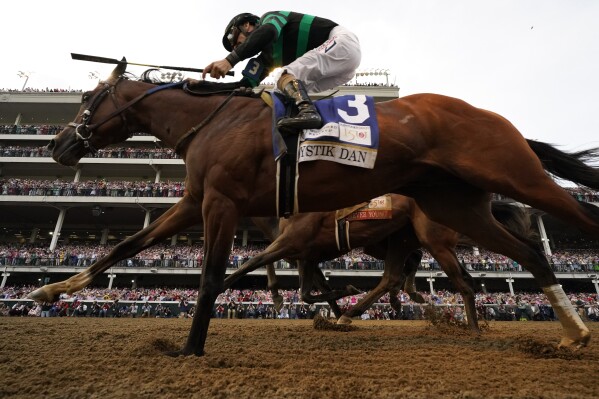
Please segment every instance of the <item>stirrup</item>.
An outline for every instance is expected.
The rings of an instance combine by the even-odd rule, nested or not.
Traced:
[[[321,128],[323,123],[320,115],[314,108],[310,107],[309,108],[300,110],[300,112],[296,116],[290,117],[286,117],[280,118],[277,122],[277,127],[281,130],[290,131],[294,131],[298,132],[304,129],[317,129]]]

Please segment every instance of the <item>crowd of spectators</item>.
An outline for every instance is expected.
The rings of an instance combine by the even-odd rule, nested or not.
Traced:
[[[21,266],[64,266],[87,267],[110,251],[113,245],[85,244],[60,244],[51,252],[45,245],[41,244],[0,244],[0,265]],[[131,267],[187,267],[196,268],[201,266],[204,254],[202,245],[176,245],[158,244],[117,265]],[[482,249],[474,252],[472,248],[458,247],[456,251],[459,261],[470,271],[509,272],[521,272],[525,271],[520,264],[504,256]],[[555,272],[599,272],[599,249],[566,250],[556,250],[548,259]],[[384,269],[384,262],[364,253],[362,248],[357,248],[338,258],[321,263],[322,269],[341,270],[367,270],[380,271]],[[229,268],[238,268],[245,262],[265,249],[266,244],[255,244],[246,246],[235,246],[230,255]],[[441,267],[428,251],[424,251],[419,271],[440,271]],[[280,268],[296,268],[296,266],[285,261],[281,261],[276,264]]]
[[[93,158],[137,159],[178,159],[180,158],[175,151],[169,148],[155,148],[133,147],[108,147],[110,148],[99,149],[95,154],[87,154],[86,157]],[[27,157],[31,158],[42,157],[51,157],[51,151],[45,146],[28,146],[6,145],[0,144],[0,157]]]
[[[15,244],[0,244],[0,265],[19,266],[65,266],[86,267],[91,265],[98,259],[104,256],[111,250],[113,246],[101,245],[59,245],[53,252],[45,246],[30,244],[19,245]],[[134,257],[125,261],[123,266],[134,267],[200,267],[204,254],[202,245],[176,245],[158,244],[141,252]],[[237,268],[243,263],[265,249],[266,245],[235,246],[231,252],[229,260],[231,268]]]
[[[172,288],[119,288],[115,289],[97,288],[86,288],[73,295],[63,294],[57,302],[38,304],[24,300],[29,292],[37,288],[32,286],[8,286],[0,289],[0,316],[32,316],[153,317],[189,317],[193,315],[194,305],[197,300],[197,290]],[[312,318],[317,314],[326,317],[334,317],[329,306],[323,303],[309,305],[302,301],[298,290],[278,290],[285,303],[280,310],[275,309],[270,291],[249,289],[237,290],[229,289],[218,296],[213,311],[213,318],[278,318],[289,319]],[[541,293],[479,293],[474,297],[479,317],[488,320],[557,320],[546,296]],[[397,298],[401,303],[401,309],[396,310],[391,307],[388,293],[362,315],[361,319],[403,319],[412,320],[425,318],[425,306],[412,301],[406,293],[400,292]],[[463,300],[460,294],[448,291],[438,291],[434,293],[421,293],[427,305],[451,309],[453,318],[464,319]],[[599,299],[597,294],[583,293],[568,293],[568,298],[583,318],[592,321],[599,321]],[[368,293],[341,298],[338,303],[342,310],[352,307]]]
[[[53,88],[38,88],[26,87],[22,89],[12,89],[0,88],[0,92],[19,93],[81,93],[84,91],[80,89],[75,89]]]
[[[0,134],[16,134],[39,135],[54,135],[59,133],[64,127],[63,125],[57,125],[53,124],[49,125],[45,124],[41,125],[29,125],[0,125]]]
[[[167,148],[122,147],[99,149],[95,154],[87,154],[86,157],[95,158],[128,159],[181,159],[174,150]],[[0,144],[0,157],[51,157],[51,153],[46,146],[28,146],[6,145]],[[564,187],[572,196],[581,201],[586,202],[599,202],[599,192],[581,187]],[[494,200],[505,200],[508,199],[500,195],[495,195]]]
[[[128,181],[116,180],[112,181],[103,179],[82,181],[76,182],[59,179],[49,180],[41,180],[17,178],[0,178],[0,195],[62,196],[97,196],[120,197],[182,197],[185,189],[185,181],[163,181],[159,182],[143,181]]]

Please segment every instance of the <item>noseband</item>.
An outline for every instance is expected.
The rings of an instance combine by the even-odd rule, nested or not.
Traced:
[[[75,134],[77,142],[82,142],[84,147],[94,155],[98,150],[89,142],[95,130],[116,116],[119,115],[130,139],[133,133],[128,127],[127,120],[123,112],[144,98],[158,91],[165,89],[182,86],[184,82],[179,82],[158,86],[148,90],[119,107],[116,97],[116,87],[123,77],[119,77],[113,85],[106,82],[101,82],[104,87],[92,100],[90,105],[81,115],[81,119],[82,123],[69,122],[68,126],[75,128]],[[115,107],[114,111],[94,124],[90,124],[94,112],[106,96],[110,93]]]

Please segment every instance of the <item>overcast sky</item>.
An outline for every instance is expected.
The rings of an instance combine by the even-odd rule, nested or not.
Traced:
[[[232,16],[240,12],[252,12],[258,15],[270,10],[289,10],[308,13],[329,18],[354,31],[360,38],[363,55],[361,69],[379,68],[391,70],[390,80],[400,87],[400,96],[423,92],[432,92],[460,98],[478,107],[489,109],[506,117],[527,137],[561,145],[566,149],[578,149],[599,145],[599,0],[427,0],[363,1],[347,0],[259,1],[250,9],[251,2],[234,0],[223,2],[180,0],[161,1],[145,0],[96,1],[74,0],[2,0],[0,4],[2,20],[2,55],[0,65],[0,88],[20,89],[26,80],[17,76],[18,71],[29,72],[28,86],[35,88],[63,88],[92,89],[97,82],[87,76],[96,70],[102,78],[106,78],[114,66],[71,60],[70,52],[115,58],[126,56],[130,62],[203,68],[212,61],[227,55],[220,41],[225,27]],[[129,71],[139,74],[144,68],[130,66]],[[242,62],[234,69],[238,73],[246,63]],[[186,75],[198,79],[198,74]]]

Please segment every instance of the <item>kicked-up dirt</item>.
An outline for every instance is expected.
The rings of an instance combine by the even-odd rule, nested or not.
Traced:
[[[561,336],[561,328],[558,322],[491,322],[480,337],[458,329],[433,327],[424,321],[354,321],[352,328],[338,329],[310,320],[212,320],[204,357],[167,357],[163,352],[180,348],[185,342],[191,323],[189,319],[41,318],[0,317],[0,398],[253,398],[319,398],[344,399],[369,398],[599,398],[599,343],[592,340],[589,346],[576,351],[555,348]],[[595,339],[599,336],[599,323],[587,323]]]

